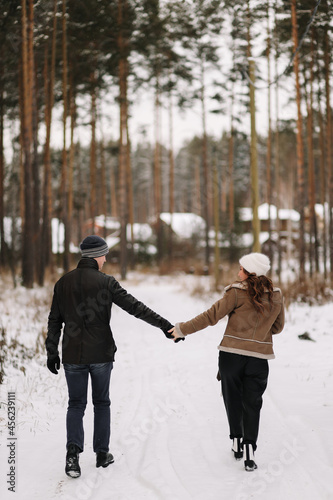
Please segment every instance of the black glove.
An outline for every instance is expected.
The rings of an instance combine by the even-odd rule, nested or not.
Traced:
[[[162,329],[163,332],[168,339],[170,339],[174,340],[175,343],[179,342],[181,340],[185,340],[185,336],[184,338],[178,338],[175,340],[171,333],[169,331],[167,331],[174,327],[172,326],[174,325],[170,325],[170,328],[167,330]]]
[[[172,329],[173,327],[171,324],[169,328],[168,326],[168,329],[162,329],[163,332],[168,339],[173,339],[173,336],[172,335],[168,330]]]
[[[58,370],[60,369],[60,359],[58,355],[57,357],[49,358],[47,360],[47,368],[54,374],[58,374]]]

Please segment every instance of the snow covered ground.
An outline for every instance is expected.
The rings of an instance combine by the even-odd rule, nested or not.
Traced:
[[[63,368],[56,377],[46,369],[44,353],[32,355],[45,327],[53,288],[27,290],[20,288],[14,289],[2,283],[0,310],[1,325],[6,331],[7,344],[16,339],[20,356],[10,357],[12,364],[5,366],[6,378],[1,386],[0,429],[0,499],[37,500],[97,499],[102,500],[243,500],[254,499],[277,500],[332,500],[333,493],[333,305],[312,306],[298,304],[290,307],[284,332],[275,337],[276,360],[270,361],[270,378],[264,401],[256,460],[259,468],[253,473],[244,472],[243,463],[235,461],[230,450],[231,443],[219,384],[216,380],[218,348],[226,320],[177,344],[165,338],[162,332],[114,307],[112,325],[118,349],[111,382],[112,408],[112,437],[111,450],[115,457],[115,463],[106,469],[96,469],[92,445],[92,405],[87,406],[85,421],[85,451],[80,457],[82,476],[78,479],[69,479],[64,472],[65,444],[65,420],[67,397]],[[186,320],[207,308],[218,297],[206,292],[209,278],[140,276],[134,274],[122,285],[138,298],[173,322]],[[12,407],[16,410],[13,436],[9,435],[11,428],[7,421],[13,414]],[[308,332],[314,342],[298,339],[303,332]],[[203,294],[192,296],[191,291],[202,287]],[[15,493],[8,489],[11,472]]]

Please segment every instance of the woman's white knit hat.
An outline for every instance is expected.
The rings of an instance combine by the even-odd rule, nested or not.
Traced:
[[[249,273],[253,273],[259,276],[266,275],[270,269],[270,262],[269,258],[265,255],[261,253],[251,253],[242,257],[239,261],[240,265]]]

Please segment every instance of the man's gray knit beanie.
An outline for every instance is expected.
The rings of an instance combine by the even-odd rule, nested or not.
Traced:
[[[90,235],[83,239],[80,245],[80,250],[83,257],[89,257],[93,258],[100,257],[106,255],[109,251],[109,247],[104,239],[96,235]]]

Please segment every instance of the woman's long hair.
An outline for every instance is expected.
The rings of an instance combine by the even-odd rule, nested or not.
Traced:
[[[248,277],[246,278],[247,288],[248,294],[252,303],[257,312],[264,313],[264,305],[262,301],[263,294],[268,290],[268,297],[270,305],[272,306],[273,300],[273,284],[270,278],[263,275],[262,276],[258,276],[252,273],[248,273],[243,267],[243,270]]]

